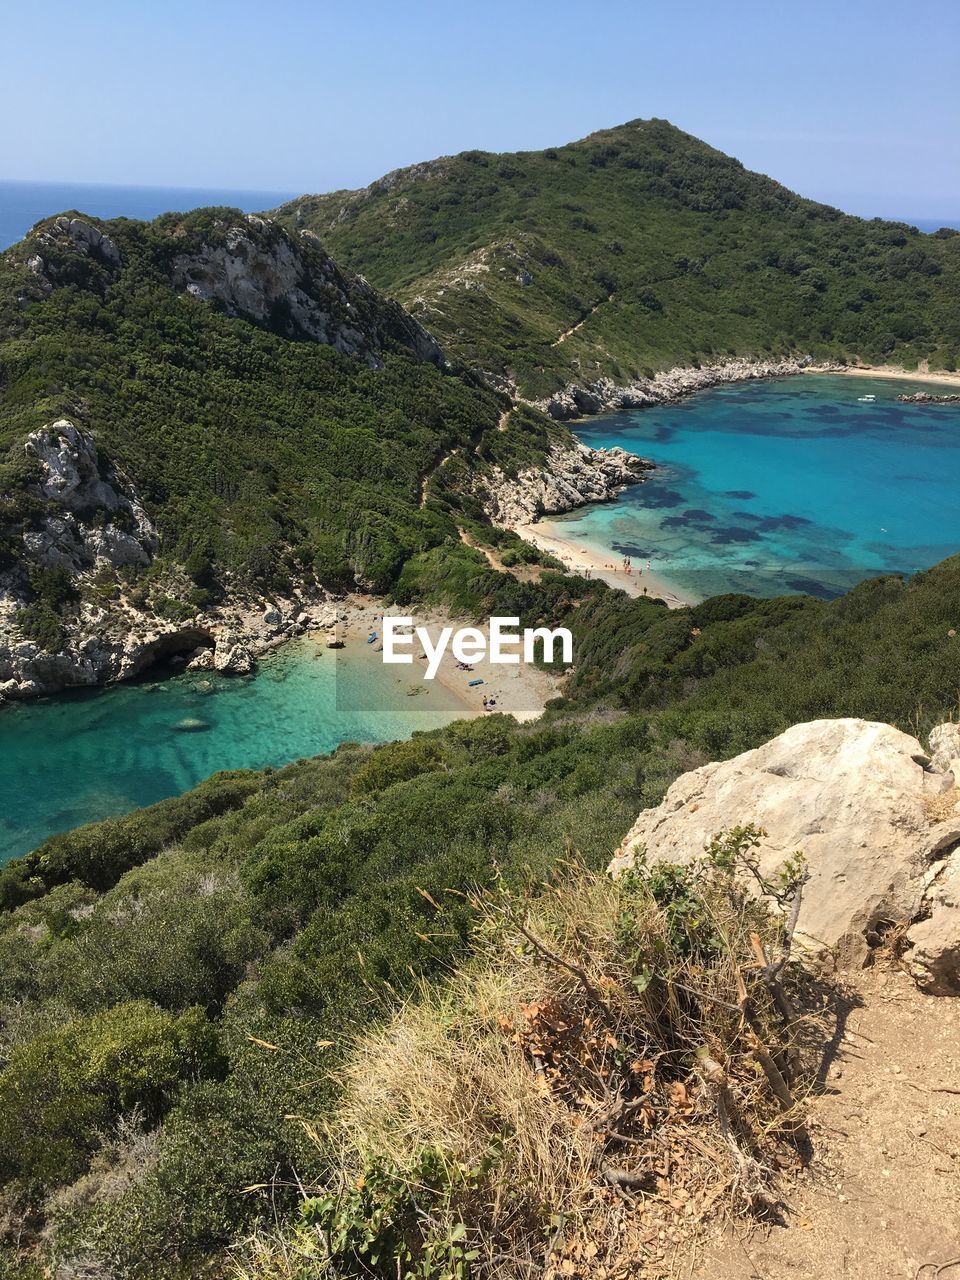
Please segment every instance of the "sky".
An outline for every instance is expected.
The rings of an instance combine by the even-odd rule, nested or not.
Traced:
[[[637,117],[661,116],[802,193],[861,216],[960,219],[960,4],[955,0],[829,0],[594,1],[476,0],[470,5],[430,0],[268,0],[100,0],[85,19],[73,0],[0,0],[0,37],[6,50],[0,89],[0,178],[304,192],[362,186],[390,169],[464,149],[523,150],[556,145]]]

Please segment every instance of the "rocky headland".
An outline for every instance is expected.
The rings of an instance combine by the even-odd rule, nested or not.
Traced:
[[[332,627],[337,620],[336,603],[294,587],[289,598],[268,600],[238,583],[213,607],[166,617],[136,588],[137,573],[155,566],[159,543],[157,530],[133,484],[99,452],[92,435],[65,418],[28,435],[23,447],[33,475],[26,489],[35,506],[24,526],[7,533],[7,566],[0,571],[0,701],[37,697],[67,688],[104,684],[131,678],[157,662],[176,656],[193,665],[230,673],[250,672],[257,653],[306,630]],[[50,580],[76,607],[60,615],[54,633],[37,625],[34,584]],[[166,568],[163,585],[169,599],[186,599],[193,584],[174,568]]]
[[[506,528],[532,523],[544,516],[564,513],[591,503],[611,501],[627,486],[640,483],[655,466],[653,462],[616,447],[609,449],[592,449],[571,439],[553,444],[543,464],[524,469],[511,478],[500,467],[494,467],[477,479],[476,489],[488,517],[495,526]]]
[[[960,403],[960,394],[946,393],[941,394],[922,392],[917,392],[912,394],[902,394],[897,397],[898,402],[917,404],[939,404]]]

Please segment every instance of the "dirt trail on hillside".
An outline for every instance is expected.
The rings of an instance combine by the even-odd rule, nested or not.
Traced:
[[[616,293],[611,293],[606,297],[602,298],[590,308],[586,314],[574,325],[560,334],[558,337],[551,345],[555,347],[563,344],[568,338],[579,330],[595,313],[600,307],[614,299]]]
[[[960,1000],[922,995],[906,975],[896,972],[868,972],[859,982],[859,1000],[847,1010],[836,1049],[828,1053],[821,1095],[810,1100],[811,1131],[818,1154],[810,1167],[787,1192],[784,1225],[750,1231],[742,1227],[730,1230],[697,1258],[677,1267],[676,1275],[714,1280],[929,1280],[960,1280]]]

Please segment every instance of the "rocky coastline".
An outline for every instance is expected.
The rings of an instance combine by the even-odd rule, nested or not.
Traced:
[[[564,513],[592,503],[611,501],[626,487],[642,482],[655,466],[653,462],[616,447],[608,449],[592,449],[572,439],[552,445],[543,465],[524,469],[511,478],[499,467],[492,468],[477,479],[475,489],[490,520],[496,527],[507,528],[533,523],[544,516]]]
[[[547,398],[532,403],[557,421],[567,421],[606,412],[640,408],[678,401],[689,395],[715,386],[742,381],[765,379],[795,375],[810,369],[813,359],[809,356],[800,356],[781,360],[735,358],[697,367],[679,367],[657,373],[653,377],[621,385],[606,376],[585,384],[570,384]]]
[[[68,689],[101,686],[134,678],[160,661],[182,662],[184,669],[211,670],[226,674],[246,675],[254,670],[258,656],[289,640],[312,631],[327,632],[334,646],[334,628],[343,620],[336,601],[312,598],[295,590],[289,599],[261,600],[228,597],[224,603],[183,620],[167,620],[150,611],[138,609],[127,600],[109,609],[82,602],[56,653],[17,633],[8,599],[0,599],[0,704],[51,695]]]
[[[960,403],[960,394],[952,393],[939,394],[923,392],[917,392],[912,394],[901,394],[896,397],[899,402],[914,404],[941,404]]]
[[[43,696],[69,688],[95,686],[133,678],[156,662],[176,658],[191,666],[229,673],[249,673],[258,653],[307,630],[332,628],[338,620],[336,602],[304,587],[293,587],[289,598],[266,600],[228,582],[223,601],[188,616],[166,617],[150,605],[129,572],[155,568],[159,536],[133,484],[99,453],[92,435],[65,418],[28,435],[23,449],[35,475],[27,488],[37,510],[21,527],[5,530],[13,565],[0,572],[0,702]],[[56,643],[27,620],[35,583],[48,580],[77,602],[70,615],[57,617]],[[184,599],[193,584],[181,573],[169,569],[168,593],[171,599]]]

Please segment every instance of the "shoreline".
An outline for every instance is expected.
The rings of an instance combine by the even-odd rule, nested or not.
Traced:
[[[429,694],[432,685],[440,685],[462,707],[462,714],[453,718],[476,718],[487,713],[483,705],[483,699],[494,699],[494,712],[513,716],[520,723],[540,718],[548,701],[560,695],[564,677],[522,662],[516,666],[494,664],[487,658],[475,660],[469,672],[458,669],[455,659],[448,649],[443,655],[434,681],[426,681],[422,675],[423,664],[416,641],[412,649],[414,660],[412,665],[397,666],[396,683]],[[346,646],[378,656],[385,604],[373,598],[352,596],[344,602],[341,611],[345,616],[340,634]],[[452,617],[444,609],[411,610],[403,616],[413,616],[415,626],[425,627],[435,644],[442,626],[473,625]],[[377,631],[377,644],[367,646],[367,638],[371,631]],[[469,681],[480,680],[481,684],[471,686]]]
[[[617,566],[618,554],[612,551],[606,553],[561,533],[562,524],[547,517],[533,524],[512,525],[512,531],[523,540],[552,555],[563,562],[569,572],[583,574],[588,571],[591,578],[601,580],[611,587],[623,591],[629,596],[663,600],[670,609],[687,607],[697,603],[697,599],[674,584],[658,572],[651,571],[642,566],[630,573]]]
[[[960,387],[960,372],[938,371],[924,373],[904,369],[898,366],[848,366],[811,366],[799,371],[803,374],[855,376],[923,383]]]

